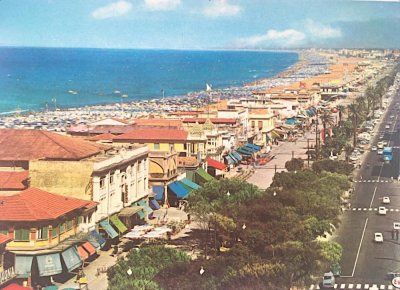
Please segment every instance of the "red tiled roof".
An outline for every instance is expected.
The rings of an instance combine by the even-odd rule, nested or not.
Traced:
[[[27,187],[24,183],[28,178],[29,172],[27,171],[0,171],[0,189],[7,189],[22,190],[26,188]]]
[[[135,119],[131,121],[136,125],[143,126],[154,126],[173,127],[182,127],[182,122],[181,120],[169,119]]]
[[[122,141],[126,140],[141,141],[183,141],[187,140],[188,132],[183,130],[173,129],[155,129],[140,129],[129,132],[121,135],[114,138],[113,141]]]
[[[0,234],[0,245],[8,242],[12,240],[7,236],[3,234]]]
[[[117,136],[110,133],[104,133],[99,135],[98,135],[90,137],[89,139],[88,137],[88,140],[93,141],[99,141],[106,140],[106,141],[110,140],[110,141],[115,137]]]
[[[210,121],[215,124],[236,124],[237,120],[233,118],[210,118]],[[201,123],[205,123],[207,119],[205,118],[186,118],[182,121],[185,123],[194,123],[196,122]]]
[[[15,129],[0,129],[0,160],[5,160],[26,161],[40,159],[78,160],[98,154],[101,150],[107,148],[99,144],[86,141],[80,139],[62,135],[50,132],[37,130]]]
[[[211,158],[208,158],[207,161],[208,166],[214,167],[215,168],[219,170],[225,170],[227,166],[225,164]]]
[[[9,196],[0,196],[0,221],[27,221],[52,220],[69,213],[77,209],[84,209],[91,208],[98,203],[91,201],[83,200],[69,197],[47,192],[36,188],[29,188],[17,194]]]

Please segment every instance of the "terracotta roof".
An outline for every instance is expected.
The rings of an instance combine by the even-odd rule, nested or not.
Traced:
[[[61,216],[69,213],[77,209],[82,209],[93,208],[97,203],[90,201],[78,199],[51,193],[35,188],[29,188],[17,194],[9,196],[0,196],[0,221],[27,221],[50,220],[55,219]]]
[[[28,178],[29,172],[27,171],[0,171],[0,189],[1,189],[22,190],[26,188],[28,188],[27,187],[26,183]]]
[[[237,120],[233,118],[210,118],[210,121],[214,124],[236,124]],[[205,123],[207,119],[205,118],[186,118],[182,121],[185,123],[197,123],[195,122],[201,123]]]
[[[190,156],[188,157],[178,156],[178,165],[183,166],[195,166],[199,164],[199,163],[196,157],[192,157]]]
[[[93,141],[101,141],[103,140],[108,141],[108,140],[110,141],[115,137],[117,136],[110,133],[104,133],[99,135],[98,135],[90,137],[89,139],[88,137],[88,140]]]
[[[79,139],[46,131],[37,130],[15,129],[0,129],[0,160],[5,160],[26,161],[38,159],[78,160],[94,155],[98,154],[102,149],[106,149],[107,147]]]
[[[182,127],[182,122],[181,120],[167,119],[135,119],[131,121],[136,125],[143,126],[154,126],[173,127]]]
[[[130,122],[126,120],[117,118],[111,118],[112,120],[126,124],[130,124]]]
[[[9,237],[5,235],[0,233],[0,245],[8,242],[12,240],[9,238]]]
[[[167,140],[180,141],[187,141],[188,132],[183,130],[173,129],[151,129],[140,129],[129,132],[121,135],[114,138],[113,141],[123,140],[144,141],[163,141]]]

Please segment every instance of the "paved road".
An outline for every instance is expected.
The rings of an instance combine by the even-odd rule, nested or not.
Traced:
[[[399,173],[399,153],[400,137],[397,131],[400,123],[395,106],[396,102],[400,102],[400,95],[397,95],[390,105],[376,134],[373,144],[377,143],[379,135],[384,132],[384,140],[389,140],[389,146],[394,146],[392,162],[388,164],[384,163],[376,152],[364,153],[362,168],[355,173],[355,191],[351,200],[351,206],[344,213],[341,218],[341,224],[334,238],[343,246],[342,271],[342,277],[337,279],[338,289],[367,289],[365,285],[377,285],[378,289],[390,289],[391,280],[387,277],[387,273],[393,271],[400,272],[400,239],[392,238],[393,222],[400,221],[400,184],[397,180]],[[388,211],[386,215],[379,215],[377,209],[382,203],[383,196],[390,196],[391,203],[387,205]],[[385,241],[381,244],[373,241],[375,232],[382,232]],[[388,120],[393,122],[389,130],[384,129]],[[396,116],[390,118],[391,114]],[[355,287],[360,284],[360,288]]]

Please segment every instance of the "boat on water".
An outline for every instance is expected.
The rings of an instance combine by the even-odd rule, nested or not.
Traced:
[[[70,90],[67,92],[73,95],[79,94],[78,93],[78,92],[73,90]]]

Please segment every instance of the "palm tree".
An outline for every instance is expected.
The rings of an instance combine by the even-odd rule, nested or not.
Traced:
[[[367,101],[367,114],[369,115],[372,106],[372,110],[374,114],[374,112],[375,104],[376,100],[374,92],[374,88],[372,86],[368,86],[365,92],[365,97]]]
[[[343,114],[345,113],[346,109],[346,107],[342,105],[338,105],[337,107],[339,119],[339,125],[341,125]]]
[[[320,119],[322,123],[324,132],[324,135],[326,135],[326,131],[327,125],[332,126],[334,123],[334,118],[330,111],[326,110],[325,111],[324,110],[320,116]]]
[[[357,135],[358,122],[361,116],[360,106],[354,103],[353,103],[349,105],[348,106],[349,117],[352,119],[353,129],[353,146],[356,147],[357,141]]]
[[[346,161],[347,162],[349,161],[349,157],[353,150],[353,148],[350,144],[346,144],[346,145],[344,149],[345,153]]]

